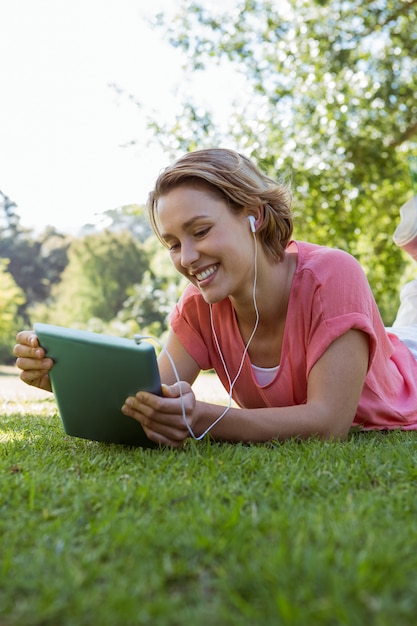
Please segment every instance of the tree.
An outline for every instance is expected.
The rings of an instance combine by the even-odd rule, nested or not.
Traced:
[[[21,321],[18,314],[19,309],[24,302],[24,295],[22,291],[16,284],[11,275],[7,270],[7,261],[0,258],[0,363],[6,363],[12,360],[12,348],[15,343],[15,336],[17,332],[21,327]]]
[[[68,251],[69,261],[63,273],[61,282],[53,291],[53,298],[46,309],[38,310],[38,315],[42,313],[43,319],[66,325],[86,325],[91,318],[98,318],[106,322],[112,320],[122,308],[130,287],[141,281],[143,276],[149,265],[147,255],[142,245],[137,242],[129,232],[115,232],[103,231],[73,241]]]
[[[20,219],[16,211],[17,207],[16,203],[9,198],[4,192],[0,190],[0,201],[2,209],[0,216],[0,228],[1,238],[12,237],[16,236],[21,231],[20,223]]]
[[[19,217],[16,211],[17,207],[4,193],[0,192],[0,236],[0,259],[7,259],[7,270],[12,276],[14,281],[24,293],[25,297],[19,309],[19,313],[26,325],[30,323],[29,309],[35,304],[43,301],[49,296],[52,286],[59,282],[62,272],[68,261],[67,254],[70,238],[60,233],[51,227],[46,228],[40,235],[35,236],[32,230],[21,227]]]
[[[134,321],[135,325],[129,331],[153,336],[161,339],[168,328],[168,317],[184,288],[186,281],[174,268],[166,250],[162,249],[156,237],[150,236],[145,246],[150,258],[150,269],[145,273],[141,283],[137,283],[129,289],[127,298],[117,316],[118,320],[124,324]]]
[[[266,0],[241,0],[232,11],[221,7],[206,9],[203,2],[183,2],[178,15],[167,24],[160,18],[172,44],[184,51],[187,71],[195,73],[224,62],[246,76],[246,93],[241,93],[223,140],[252,157],[273,177],[282,176],[291,180],[294,192],[295,237],[343,248],[355,255],[364,266],[386,323],[391,323],[397,304],[397,292],[408,263],[402,253],[392,245],[391,236],[398,218],[398,208],[410,194],[409,159],[417,147],[417,73],[414,68],[417,55],[417,0],[371,0],[365,3],[355,0],[301,0],[295,3]],[[153,120],[152,125],[171,141],[165,147],[173,153],[219,143],[211,111],[188,98],[174,129],[162,128]]]

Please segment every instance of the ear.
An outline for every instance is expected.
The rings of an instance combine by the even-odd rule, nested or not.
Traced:
[[[264,220],[264,209],[263,205],[260,205],[254,209],[248,210],[248,218],[250,222],[251,229],[252,233],[258,231],[262,224]]]

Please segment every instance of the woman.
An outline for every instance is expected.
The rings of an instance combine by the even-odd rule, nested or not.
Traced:
[[[303,242],[293,242],[289,190],[264,175],[246,158],[231,150],[211,149],[188,153],[160,174],[149,200],[150,219],[157,235],[169,252],[174,266],[190,283],[171,315],[168,341],[158,360],[163,386],[163,398],[142,391],[126,399],[122,412],[139,421],[152,441],[177,447],[191,434],[198,438],[208,432],[218,440],[257,442],[294,437],[344,438],[353,424],[366,429],[417,429],[417,362],[410,349],[397,335],[385,329],[364,273],[355,259],[344,252]],[[32,331],[19,332],[15,353],[23,381],[50,390],[49,371],[53,364],[45,355]],[[213,368],[240,408],[224,407],[197,401],[191,388],[200,370]]]

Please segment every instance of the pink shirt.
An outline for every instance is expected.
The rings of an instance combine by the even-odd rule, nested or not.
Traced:
[[[302,242],[291,242],[286,252],[298,254],[298,265],[292,283],[283,340],[280,367],[275,377],[268,385],[260,386],[256,381],[248,354],[232,395],[238,405],[245,408],[292,406],[306,403],[308,375],[312,367],[334,340],[351,329],[359,329],[369,335],[370,355],[368,372],[353,425],[368,429],[417,429],[417,363],[409,349],[395,335],[387,333],[365,275],[359,263],[350,255],[342,251]],[[209,307],[196,287],[188,285],[170,317],[171,326],[184,347],[203,370],[214,369],[228,392],[228,382],[211,330]],[[235,378],[245,347],[239,331],[234,310],[228,298],[213,305],[214,326],[231,380]]]

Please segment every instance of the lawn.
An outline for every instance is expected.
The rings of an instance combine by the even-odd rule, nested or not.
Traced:
[[[231,625],[283,625],[416,626],[417,617],[417,433],[352,433],[344,443],[325,443],[315,440],[246,446],[191,441],[179,452],[166,449],[144,450],[96,443],[68,437],[63,431],[53,400],[45,395],[23,398],[18,391],[0,396],[0,559],[0,626]],[[6,377],[0,377],[0,391]]]

